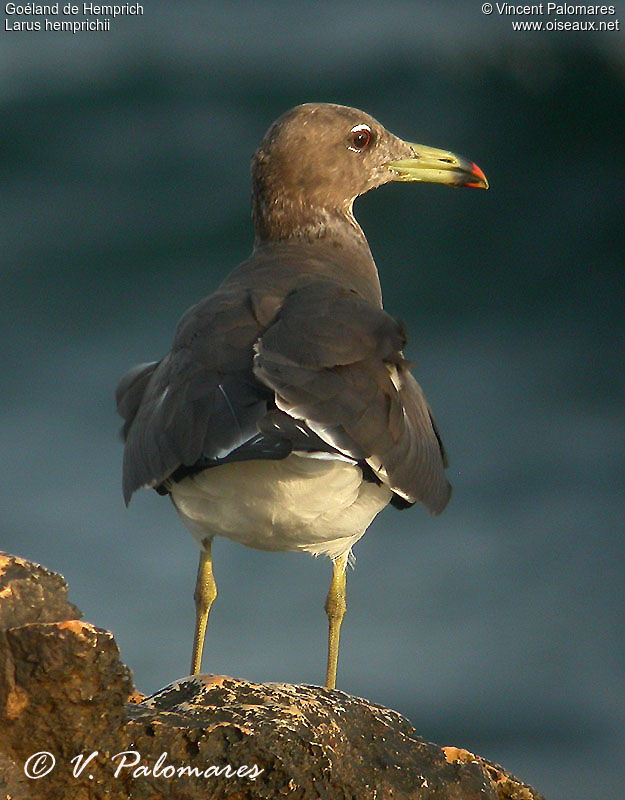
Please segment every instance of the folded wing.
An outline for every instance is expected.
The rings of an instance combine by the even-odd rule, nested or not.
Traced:
[[[362,463],[394,491],[398,505],[420,501],[434,514],[443,510],[451,490],[444,474],[445,456],[428,405],[401,352],[406,340],[402,327],[386,313],[336,282],[316,280],[291,292],[280,302],[272,298],[272,318],[263,318],[258,290],[221,291],[189,310],[178,327],[171,352],[161,361],[135,367],[121,380],[117,393],[118,411],[125,418],[124,493],[126,500],[141,486],[159,486],[165,479],[234,460],[284,457],[293,450],[305,450]]]
[[[254,372],[258,379],[276,392],[276,406],[292,417],[302,420],[326,442],[349,455],[364,459],[381,481],[409,504],[419,500],[433,513],[441,512],[449,500],[451,489],[444,474],[445,456],[429,407],[402,354],[405,338],[403,328],[382,310],[364,301],[355,293],[329,282],[320,282],[287,297],[276,320],[262,336],[256,346]]]

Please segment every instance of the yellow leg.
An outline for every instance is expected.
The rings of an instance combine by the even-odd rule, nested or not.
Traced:
[[[328,656],[326,679],[326,688],[335,689],[336,680],[340,633],[341,626],[346,609],[346,570],[348,554],[345,554],[333,560],[333,575],[325,606],[329,623]]]
[[[201,550],[194,595],[196,610],[196,622],[191,667],[191,674],[200,674],[202,655],[208,618],[212,604],[217,596],[217,588],[214,580],[211,555],[212,539],[206,539],[203,543],[203,549]]]

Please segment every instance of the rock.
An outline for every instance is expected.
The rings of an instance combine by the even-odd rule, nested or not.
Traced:
[[[0,629],[12,628],[34,622],[56,622],[73,619],[79,619],[83,616],[78,609],[67,601],[67,587],[62,576],[36,564],[17,557],[0,553]]]
[[[312,686],[256,684],[225,676],[207,675],[183,678],[146,699],[135,690],[129,670],[121,662],[112,634],[77,619],[79,612],[67,602],[63,578],[38,566],[9,555],[0,557],[0,769],[0,795],[13,800],[66,799],[201,800],[278,800],[282,797],[298,800],[538,800],[542,796],[497,766],[458,748],[442,748],[421,739],[407,720],[395,712],[340,692]]]

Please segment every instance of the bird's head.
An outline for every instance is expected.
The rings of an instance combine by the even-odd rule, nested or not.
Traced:
[[[289,238],[300,230],[308,235],[316,230],[322,231],[329,218],[346,218],[352,221],[352,204],[356,197],[389,181],[405,181],[438,183],[456,187],[488,188],[486,177],[476,164],[450,152],[403,141],[388,131],[373,117],[356,109],[337,105],[309,103],[295,107],[276,120],[268,130],[252,160],[254,218],[259,239]]]

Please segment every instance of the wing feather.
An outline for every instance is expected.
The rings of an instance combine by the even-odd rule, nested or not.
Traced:
[[[444,473],[445,461],[443,450],[422,390],[410,372],[401,351],[405,343],[404,329],[384,311],[369,304],[354,293],[327,282],[321,282],[287,298],[275,321],[262,336],[256,347],[254,370],[256,377],[275,391],[279,408],[296,418],[302,418],[323,439],[339,449],[342,438],[365,454],[365,459],[382,482],[409,503],[420,501],[434,513],[441,512],[449,500],[451,489]]]
[[[281,458],[294,449],[324,452],[364,463],[395,492],[398,506],[420,501],[435,513],[444,509],[451,490],[444,474],[445,458],[440,438],[425,398],[401,353],[406,341],[404,328],[378,307],[333,280],[313,280],[280,297],[274,286],[266,300],[258,288],[249,291],[239,286],[220,290],[189,310],[179,323],[171,351],[159,362],[137,366],[121,380],[117,392],[118,409],[125,421],[124,494],[126,501],[141,486],[159,486],[170,477],[232,460],[251,458]]]

